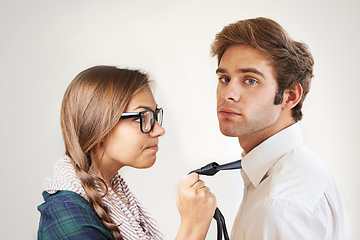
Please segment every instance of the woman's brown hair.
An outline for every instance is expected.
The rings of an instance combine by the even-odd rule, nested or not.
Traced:
[[[227,48],[233,45],[247,45],[256,48],[265,54],[271,61],[274,70],[278,85],[278,90],[275,96],[274,104],[280,104],[283,99],[283,94],[286,89],[291,89],[295,84],[300,83],[303,89],[303,94],[301,99],[297,105],[292,109],[292,115],[295,121],[301,120],[302,116],[301,108],[304,100],[309,91],[311,80],[313,76],[313,70],[314,60],[306,44],[295,41],[291,39],[283,28],[279,24],[272,20],[267,18],[260,17],[252,19],[242,20],[224,27],[216,36],[211,48],[211,52],[212,56],[217,56],[219,65],[223,55]]]
[[[77,175],[80,180],[90,202],[106,227],[109,228],[116,239],[122,239],[119,229],[110,217],[108,208],[104,204],[102,199],[107,193],[108,185],[99,169],[99,162],[102,156],[98,156],[97,149],[104,138],[117,123],[130,100],[136,93],[144,87],[149,85],[149,80],[147,75],[137,70],[121,69],[111,66],[95,66],[84,71],[78,74],[70,84],[65,92],[62,103],[60,121],[67,156],[71,159]],[[104,190],[104,194],[100,194],[95,188],[99,187]]]

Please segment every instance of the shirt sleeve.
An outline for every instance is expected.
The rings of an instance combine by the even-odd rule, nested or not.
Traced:
[[[251,233],[251,236],[247,235],[246,239],[256,240],[271,239],[288,239],[297,240],[310,239],[315,240],[326,239],[326,226],[320,217],[295,202],[282,200],[272,200],[265,203],[265,204],[258,207],[254,210],[254,217],[246,232]]]
[[[38,233],[38,239],[110,239],[114,239],[112,234],[103,224],[100,219],[96,214],[94,210],[85,205],[70,199],[62,200],[59,199],[48,204],[42,209]]]

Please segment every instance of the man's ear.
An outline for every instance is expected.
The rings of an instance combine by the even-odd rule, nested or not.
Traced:
[[[292,109],[293,108],[298,104],[301,99],[303,93],[303,89],[300,83],[296,83],[292,88],[284,90],[284,96],[282,104],[282,108],[288,110]]]

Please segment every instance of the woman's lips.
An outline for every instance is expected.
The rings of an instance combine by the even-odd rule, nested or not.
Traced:
[[[150,146],[145,149],[156,151],[158,150],[158,145],[152,145],[154,146]]]

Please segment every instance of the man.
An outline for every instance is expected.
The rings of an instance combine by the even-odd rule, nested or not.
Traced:
[[[304,145],[300,130],[299,123],[302,117],[302,104],[309,90],[313,72],[313,59],[306,45],[292,40],[278,23],[266,18],[255,18],[236,22],[225,27],[217,35],[211,47],[212,55],[218,57],[218,67],[216,71],[219,79],[217,90],[217,113],[221,132],[227,136],[237,137],[243,150],[242,168],[241,172],[244,182],[244,195],[231,232],[231,240],[244,239],[254,240],[264,239],[350,239],[348,221],[343,201],[333,179],[320,160]]]

